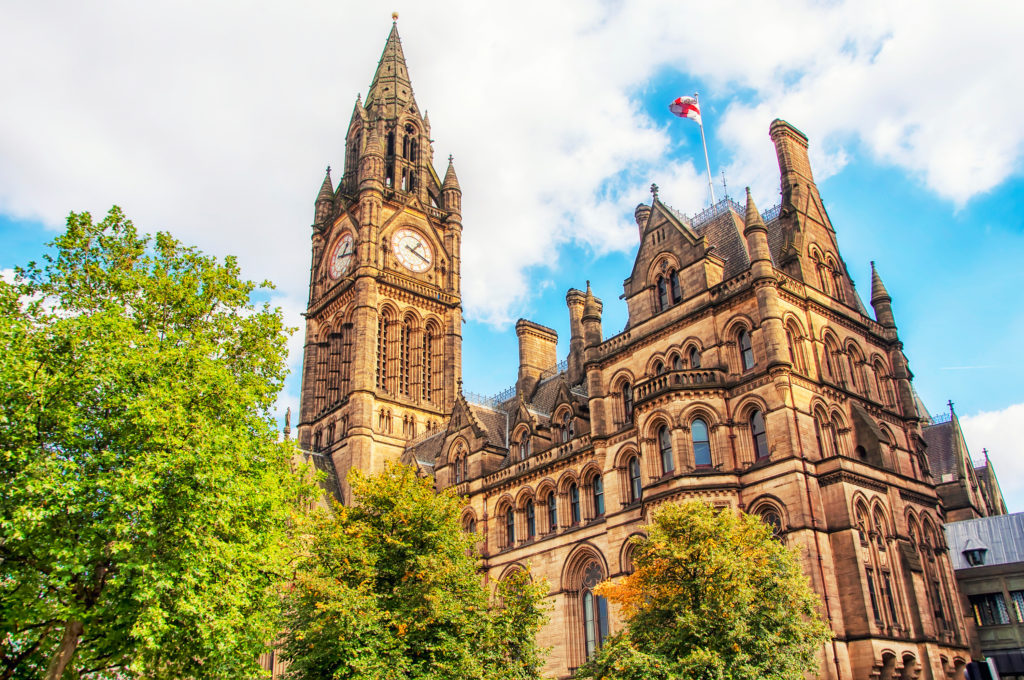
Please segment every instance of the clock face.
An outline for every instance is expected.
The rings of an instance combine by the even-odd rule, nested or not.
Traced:
[[[430,268],[432,261],[432,255],[430,247],[425,237],[410,228],[401,228],[394,233],[391,240],[392,250],[397,260],[405,267],[411,271],[417,273],[425,272]]]
[[[350,271],[354,257],[354,242],[351,232],[345,232],[335,246],[328,267],[329,276],[333,279],[337,279],[345,275]]]

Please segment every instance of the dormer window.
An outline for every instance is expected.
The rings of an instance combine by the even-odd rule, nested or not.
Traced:
[[[972,548],[972,549],[964,550],[962,554],[963,554],[969,566],[975,567],[984,565],[986,561],[987,548]]]

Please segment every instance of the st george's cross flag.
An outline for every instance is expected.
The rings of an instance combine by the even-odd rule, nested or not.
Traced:
[[[671,112],[680,117],[692,119],[702,126],[702,120],[697,99],[689,96],[683,96],[672,101],[669,107]]]

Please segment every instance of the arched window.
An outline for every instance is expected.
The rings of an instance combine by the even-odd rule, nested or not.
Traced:
[[[531,440],[530,433],[527,431],[523,433],[519,446],[520,460],[526,460],[531,454]]]
[[[860,391],[863,387],[858,379],[859,372],[858,368],[857,355],[851,346],[847,351],[847,358],[851,383],[850,387],[854,390]]]
[[[465,524],[465,529],[466,533],[476,533],[476,520],[471,515],[467,520]]]
[[[840,432],[844,429],[838,415],[834,415],[831,420],[830,435],[830,441],[834,455],[841,455],[842,451],[840,447]]]
[[[746,371],[754,367],[754,356],[751,343],[750,335],[746,329],[741,329],[738,334],[737,339],[741,357],[741,362],[742,370]]]
[[[803,368],[801,359],[802,359],[798,346],[798,337],[791,326],[786,326],[786,333],[787,345],[791,363],[794,369],[802,372]]]
[[[657,437],[662,467],[662,473],[666,475],[674,472],[674,457],[672,449],[671,436],[669,429],[667,425],[662,425],[657,432]]]
[[[605,512],[603,481],[601,475],[594,476],[592,483],[592,491],[594,511],[596,517],[603,516]]]
[[[676,304],[681,301],[681,290],[677,271],[672,270],[669,275],[672,304]]]
[[[695,369],[701,367],[700,352],[696,347],[691,347],[688,357],[689,361],[690,368]]]
[[[582,597],[585,650],[587,659],[592,659],[597,650],[608,636],[608,620],[607,601],[592,591],[604,578],[600,564],[595,560],[587,565],[584,570]]]
[[[681,356],[677,354],[672,356],[672,370],[677,371],[683,369],[683,364]]]
[[[833,455],[834,451],[830,449],[826,448],[825,439],[826,433],[828,429],[828,419],[824,412],[819,409],[814,412],[814,427],[817,446],[819,451],[819,455],[823,458]]]
[[[769,456],[769,451],[764,419],[760,410],[756,409],[750,415],[749,422],[756,460],[761,459]]]
[[[379,316],[378,323],[378,343],[377,352],[376,383],[377,387],[387,392],[388,375],[389,333],[390,319],[383,313]]]
[[[571,430],[571,415],[567,410],[564,414],[561,420],[561,442],[568,442],[572,435]]]
[[[410,395],[410,378],[412,359],[412,339],[413,329],[410,321],[406,320],[402,324],[400,328],[399,353],[399,393],[405,395]]]
[[[536,531],[535,508],[533,500],[531,499],[526,502],[525,508],[526,522],[526,540],[532,540],[536,535]]]
[[[633,392],[630,383],[624,382],[621,391],[621,396],[623,408],[623,412],[625,416],[626,422],[631,422],[633,417]]]
[[[574,482],[569,486],[569,495],[571,515],[571,520],[572,524],[579,524],[581,520],[580,499],[578,485]]]
[[[667,280],[663,277],[659,276],[657,283],[658,311],[663,311],[670,306],[668,286]]]
[[[639,501],[642,497],[642,484],[639,460],[637,456],[632,456],[629,460],[627,467],[630,487],[630,502],[634,502]]]
[[[661,375],[665,373],[665,366],[660,360],[655,362],[654,367],[654,375]]]
[[[824,341],[824,356],[826,371],[832,382],[840,385],[842,376],[839,369],[839,365],[836,360],[838,356],[838,348],[830,337],[826,337]]]
[[[698,418],[691,423],[691,437],[693,446],[695,466],[700,467],[711,466],[712,462],[708,427],[704,420]]]
[[[464,455],[462,459],[462,476],[464,481],[468,481],[468,455]]]
[[[514,522],[515,520],[513,507],[508,507],[505,512],[505,527],[506,547],[512,547],[515,543],[515,526]]]
[[[463,471],[462,460],[457,455],[454,461],[455,483],[458,484],[463,481]]]
[[[421,398],[426,401],[432,401],[433,373],[433,362],[434,340],[433,329],[428,326],[425,331],[423,338],[423,373],[421,385]]]
[[[783,525],[781,517],[778,510],[774,507],[770,505],[766,505],[758,509],[757,513],[765,524],[770,527],[774,538],[780,539],[783,532]]]
[[[557,530],[558,524],[558,518],[556,498],[556,494],[553,489],[547,496],[548,528],[549,532],[553,532]]]

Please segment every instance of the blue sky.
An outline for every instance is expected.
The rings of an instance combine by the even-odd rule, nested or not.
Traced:
[[[1024,62],[1024,7],[1018,3],[919,3],[869,2],[566,2],[490,7],[478,2],[394,2],[418,104],[430,113],[436,168],[453,152],[464,193],[464,381],[468,390],[493,394],[516,380],[515,318],[526,317],[568,333],[564,292],[589,280],[605,304],[605,335],[623,328],[622,280],[629,274],[637,238],[632,212],[656,181],[663,201],[690,215],[706,206],[707,192],[698,127],[667,112],[670,99],[700,90],[716,192],[721,193],[721,171],[735,197],[749,184],[762,210],[778,202],[778,172],[767,131],[772,118],[783,117],[809,135],[816,178],[858,291],[867,298],[871,260],[875,260],[890,292],[917,389],[933,413],[954,400],[976,458],[987,446],[1015,511],[1024,507],[1024,445],[1015,430],[1024,420],[1024,363],[1016,346],[1024,328],[1023,126],[1017,67]],[[325,164],[342,165],[343,134],[357,93],[365,93],[391,23],[390,9],[310,1],[240,12],[234,2],[211,2],[191,7],[161,2],[106,1],[85,5],[44,1],[4,8],[0,46],[0,270],[35,258],[71,209],[101,214],[116,202],[145,230],[165,229],[213,254],[237,254],[248,277],[278,282],[273,299],[298,326],[308,279],[309,222]],[[297,406],[298,383],[291,379],[278,407]]]

